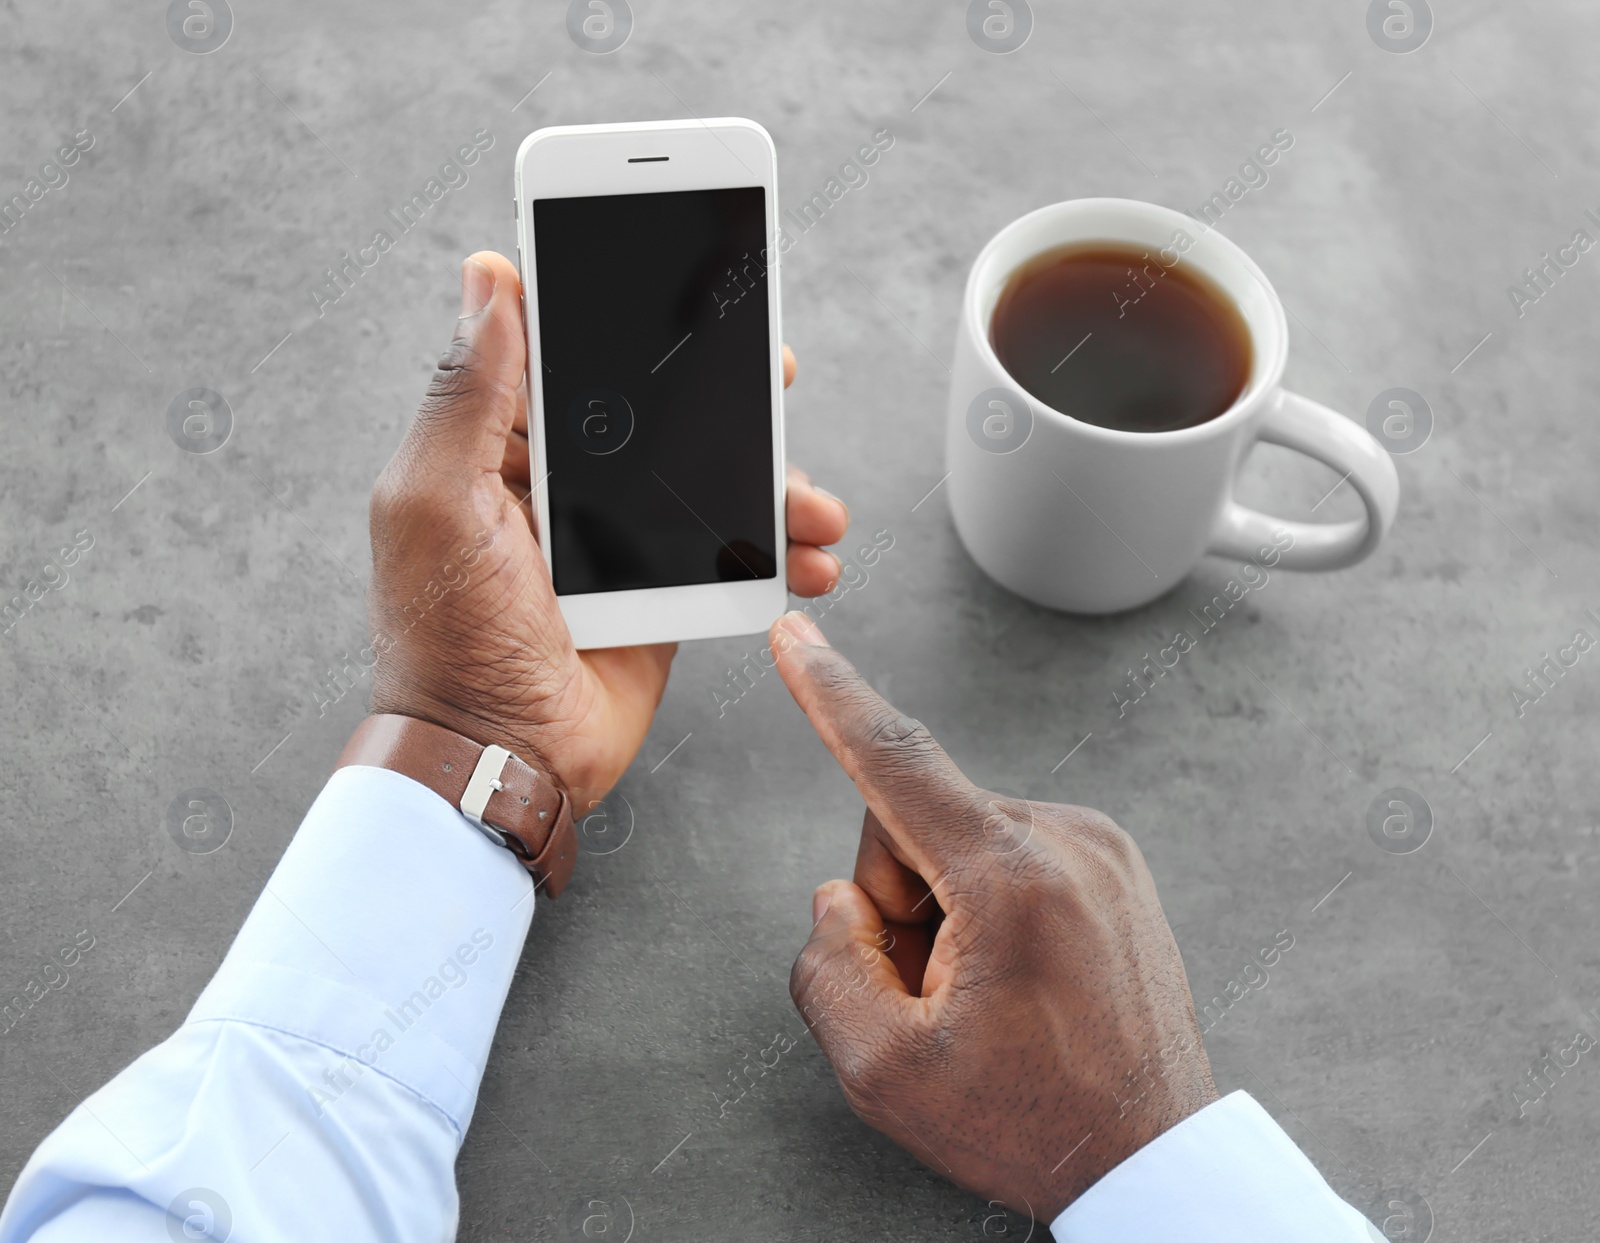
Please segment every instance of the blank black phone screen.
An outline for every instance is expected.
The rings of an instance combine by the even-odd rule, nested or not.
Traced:
[[[549,513],[547,541],[557,594],[566,595],[775,578],[779,566],[773,487],[772,352],[769,327],[765,189],[743,188],[539,199],[532,202]]]

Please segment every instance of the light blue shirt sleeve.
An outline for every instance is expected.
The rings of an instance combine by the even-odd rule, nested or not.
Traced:
[[[1242,1240],[1297,1243],[1381,1243],[1384,1237],[1336,1193],[1270,1116],[1249,1094],[1238,1090],[1189,1117],[1120,1164],[1067,1208],[1051,1225],[1056,1243],[1238,1243]]]
[[[179,1030],[78,1106],[29,1159],[0,1218],[0,1243],[175,1239],[435,1241],[454,1238],[458,1211],[453,1164],[469,1123],[496,1025],[531,921],[534,899],[528,873],[444,800],[404,775],[352,766],[335,773],[307,816],[216,974]]]
[[[230,1239],[243,1243],[331,1239],[393,1243],[453,1239],[459,1214],[454,1169],[500,1014],[532,917],[534,898],[528,873],[434,792],[386,769],[339,769],[316,801],[216,974],[179,1030],[78,1106],[29,1159],[0,1218],[0,1243]],[[1184,1121],[1114,1170],[1055,1220],[1057,1243],[1218,1243],[1264,1238],[1279,1243],[1365,1243],[1382,1237],[1336,1195],[1259,1105],[1236,1092]]]

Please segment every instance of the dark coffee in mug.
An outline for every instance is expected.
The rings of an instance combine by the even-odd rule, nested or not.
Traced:
[[[1031,397],[1082,422],[1132,432],[1168,431],[1200,425],[1226,412],[1245,389],[1252,365],[1252,338],[1241,311],[1215,282],[1177,252],[1107,241],[1073,243],[1036,254],[1011,273],[993,312],[989,339],[1002,366]]]

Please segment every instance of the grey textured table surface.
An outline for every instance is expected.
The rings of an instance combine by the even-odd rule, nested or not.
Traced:
[[[96,939],[86,959],[0,1040],[0,1190],[76,1101],[177,1025],[246,914],[363,706],[364,685],[320,716],[313,694],[326,670],[365,641],[366,492],[408,421],[456,315],[458,259],[479,246],[511,250],[510,163],[521,136],[543,123],[747,114],[772,130],[787,198],[810,196],[878,129],[895,145],[785,257],[785,330],[802,363],[791,397],[791,456],[853,504],[856,534],[891,531],[894,548],[827,615],[830,637],[983,783],[1105,809],[1136,834],[1158,879],[1199,1001],[1223,997],[1259,949],[1287,930],[1294,949],[1222,1014],[1207,1039],[1220,1086],[1254,1092],[1344,1195],[1418,1237],[1536,1240],[1585,1236],[1599,1212],[1600,1071],[1587,1055],[1527,1105],[1534,1063],[1597,1029],[1600,831],[1592,721],[1600,710],[1600,653],[1586,655],[1518,715],[1523,672],[1597,623],[1595,273],[1600,255],[1581,256],[1520,314],[1507,291],[1599,213],[1593,64],[1600,11],[1586,4],[1439,3],[1427,45],[1399,56],[1369,36],[1365,2],[1038,4],[1033,38],[1009,57],[978,48],[960,4],[640,2],[628,45],[594,57],[567,38],[564,3],[243,5],[226,46],[195,56],[168,38],[161,4],[93,3],[0,12],[0,197],[21,193],[59,146],[87,130],[94,146],[0,238],[4,453],[0,457],[0,572],[9,599],[84,531],[94,544],[0,641],[0,991],[9,996],[82,929]],[[750,644],[721,641],[684,650],[656,724],[592,845],[569,899],[539,912],[460,1164],[463,1239],[580,1238],[575,1212],[601,1201],[640,1238],[991,1238],[1003,1228],[989,1209],[855,1122],[809,1040],[719,1118],[715,1092],[796,1020],[785,987],[816,882],[849,871],[859,822],[857,798],[771,675],[719,718],[711,693]],[[940,493],[946,369],[965,268],[991,233],[1026,210],[1062,198],[1111,193],[1196,208],[1279,129],[1295,144],[1221,223],[1269,272],[1292,311],[1291,384],[1361,419],[1377,393],[1401,385],[1425,396],[1436,423],[1427,445],[1397,460],[1405,492],[1394,536],[1366,565],[1326,577],[1276,573],[1124,718],[1111,699],[1129,665],[1172,636],[1235,570],[1215,561],[1150,608],[1099,621],[1050,615],[992,586],[960,549]],[[312,291],[479,130],[494,138],[487,157],[321,315]],[[223,392],[236,419],[227,445],[205,457],[180,452],[164,428],[168,402],[191,385]],[[1337,480],[1275,449],[1251,460],[1245,494],[1305,516]],[[222,794],[235,820],[224,849],[191,856],[164,829],[169,802],[196,786]],[[1424,796],[1436,823],[1421,850],[1396,855],[1368,835],[1368,805],[1394,785]],[[1358,512],[1345,486],[1315,516]]]

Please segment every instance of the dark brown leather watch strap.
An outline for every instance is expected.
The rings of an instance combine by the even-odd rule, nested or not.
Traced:
[[[533,876],[536,890],[542,887],[552,898],[560,895],[572,875],[577,853],[577,841],[568,794],[549,776],[499,746],[483,746],[449,729],[415,718],[393,714],[370,715],[358,726],[335,766],[361,765],[384,768],[404,774],[433,790],[475,823],[493,840],[509,849]]]

